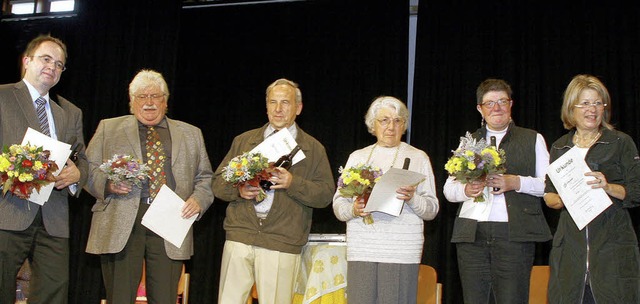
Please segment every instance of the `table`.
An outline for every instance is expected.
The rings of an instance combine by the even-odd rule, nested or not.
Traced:
[[[347,303],[346,295],[347,277],[346,243],[326,242],[328,243],[310,243],[303,247],[301,259],[301,266],[298,273],[294,291],[294,304],[340,304]]]

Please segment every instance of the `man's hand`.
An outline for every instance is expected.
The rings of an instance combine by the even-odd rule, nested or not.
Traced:
[[[246,183],[241,186],[238,187],[239,195],[243,198],[249,200],[255,200],[259,193],[260,193],[260,189],[261,188],[252,186],[247,183]]]
[[[187,219],[192,217],[192,216],[202,212],[202,209],[195,198],[191,197],[189,198],[188,198],[184,205],[182,209],[182,218]]]
[[[280,167],[276,167],[270,179],[270,180],[275,184],[270,188],[275,190],[280,189],[287,189],[290,187],[292,180],[293,177],[291,173],[286,169]]]
[[[59,175],[55,177],[55,188],[59,190],[63,189],[67,187],[72,184],[77,183],[80,179],[81,174],[74,162],[68,159],[65,166],[61,171]]]
[[[112,181],[108,181],[106,191],[113,194],[120,195],[126,195],[130,192],[132,191],[132,186],[128,183],[123,182],[117,183],[113,183]]]

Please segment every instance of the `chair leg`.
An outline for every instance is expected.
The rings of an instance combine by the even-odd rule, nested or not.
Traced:
[[[182,296],[182,304],[188,304],[189,300],[189,289],[190,275],[189,273],[185,273],[184,276],[185,276],[184,285]]]

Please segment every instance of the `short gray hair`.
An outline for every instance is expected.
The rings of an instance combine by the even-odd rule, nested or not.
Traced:
[[[266,98],[268,102],[268,98],[269,94],[273,88],[279,85],[287,85],[295,89],[295,96],[296,100],[295,100],[297,104],[301,104],[302,102],[302,96],[301,91],[298,84],[290,80],[284,78],[280,78],[269,85],[266,90]]]
[[[365,116],[365,123],[368,128],[368,130],[371,134],[375,135],[374,130],[374,126],[376,117],[379,110],[384,107],[388,108],[393,109],[398,116],[404,120],[404,127],[403,134],[407,128],[407,124],[409,120],[409,113],[408,109],[404,103],[396,97],[388,96],[380,96],[375,99],[371,104]]]
[[[161,91],[165,94],[165,101],[168,105],[169,93],[168,86],[162,74],[156,71],[148,69],[143,69],[138,72],[133,79],[129,85],[130,105],[130,112],[133,113],[133,100],[135,92],[146,87],[154,85],[159,87]]]

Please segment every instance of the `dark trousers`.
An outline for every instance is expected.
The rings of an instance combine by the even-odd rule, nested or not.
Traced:
[[[508,236],[508,223],[496,222],[482,222],[477,225],[476,239],[474,243],[457,243],[456,245],[460,276],[462,284],[464,303],[468,304],[472,303],[523,304],[528,303],[530,275],[535,253],[535,242],[510,242]]]
[[[25,231],[14,231],[0,230],[0,303],[14,303],[16,294],[16,277],[25,259],[29,259],[32,275],[29,284],[30,288],[29,303],[38,304],[42,303],[53,304],[68,304],[69,260],[69,240],[65,238],[53,237],[46,232],[40,210],[31,225]]]
[[[107,302],[111,304],[134,304],[142,273],[142,264],[144,259],[146,265],[146,291],[148,302],[152,304],[175,304],[177,300],[177,290],[183,262],[178,260],[172,260],[167,256],[163,238],[151,231],[141,224],[141,220],[149,205],[141,203],[132,232],[127,243],[122,251],[118,253],[101,255],[101,263],[106,292]]]

